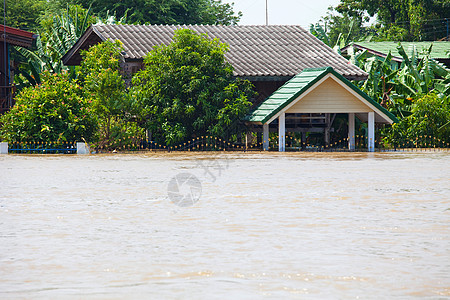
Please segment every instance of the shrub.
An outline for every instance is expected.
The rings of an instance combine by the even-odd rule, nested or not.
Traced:
[[[29,142],[33,141],[37,142],[72,141],[90,140],[96,129],[96,122],[88,102],[84,98],[81,86],[75,81],[70,79],[67,72],[52,75],[44,71],[42,84],[35,87],[30,87],[26,88],[19,93],[16,98],[16,104],[11,110],[0,118],[0,124],[3,124],[0,130],[0,134],[3,139],[10,142],[18,141],[23,142]]]

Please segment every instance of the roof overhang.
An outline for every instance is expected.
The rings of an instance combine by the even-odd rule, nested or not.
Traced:
[[[81,54],[81,50],[87,50],[92,46],[102,42],[106,40],[98,31],[95,27],[91,25],[83,34],[79,39],[66,54],[62,57],[62,61],[64,65],[72,66],[76,65],[80,65],[82,59]]]
[[[31,48],[34,39],[35,40],[36,39],[36,35],[30,32],[8,26],[0,25],[0,40],[1,42],[5,42],[12,45],[17,46],[28,48]]]
[[[353,44],[348,45],[341,49],[341,52],[344,53],[348,53],[349,48],[351,48],[362,51],[366,51],[371,54],[380,57],[385,58],[389,55],[388,54],[371,49],[357,44],[355,43],[351,43]],[[399,63],[403,62],[403,58],[394,56],[393,56],[391,52],[391,60]]]

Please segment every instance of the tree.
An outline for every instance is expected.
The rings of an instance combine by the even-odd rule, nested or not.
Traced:
[[[39,22],[39,18],[45,10],[47,4],[47,0],[6,0],[6,18],[5,22],[7,26],[9,26],[21,29],[30,31],[34,31],[38,28]],[[3,3],[0,7],[1,18],[3,18],[4,12],[4,8]]]
[[[340,49],[348,45],[351,41],[355,41],[370,38],[369,30],[363,26],[362,19],[348,14],[347,12],[339,13],[333,7],[329,7],[326,16],[321,18],[321,19],[318,23],[310,25],[310,32],[324,43],[332,48],[337,52],[340,53]]]
[[[235,14],[232,5],[220,2],[223,0],[167,0],[163,1],[157,0],[125,0],[121,1],[101,0],[76,0],[76,2],[86,8],[92,4],[92,8],[95,14],[101,17],[105,17],[110,12],[118,18],[128,15],[127,21],[131,23],[150,24],[210,24],[233,25],[237,24],[243,14],[239,13]]]
[[[205,35],[200,35],[191,30],[183,29],[175,32],[174,41],[169,45],[156,47],[144,58],[145,68],[137,73],[132,80],[132,96],[139,100],[142,106],[147,128],[151,130],[156,141],[163,142],[170,145],[204,135],[211,135],[226,138],[243,130],[240,121],[247,112],[251,104],[248,99],[253,94],[250,82],[233,79],[233,68],[225,59],[224,55],[229,47],[215,39],[211,40]]]
[[[91,105],[98,122],[98,130],[93,140],[96,141],[96,147],[106,149],[115,149],[127,144],[135,144],[143,135],[144,131],[132,120],[139,112],[136,103],[127,92],[124,80],[120,73],[121,53],[123,49],[122,45],[120,41],[106,41],[91,47],[89,50],[81,52],[83,58],[78,77],[85,90],[85,97]]]
[[[0,124],[4,124],[0,129],[0,134],[3,139],[10,142],[53,142],[90,140],[94,133],[96,128],[96,123],[88,103],[83,96],[83,92],[81,86],[75,81],[70,79],[69,75],[66,71],[58,74],[52,74],[44,71],[42,84],[35,87],[29,87],[21,91],[16,97],[16,104],[10,111],[0,117]]]
[[[446,36],[446,19],[450,14],[450,2],[447,0],[405,0],[341,0],[340,4],[335,8],[339,13],[345,13],[363,20],[369,16],[372,17],[376,16],[377,20],[376,28],[378,33],[378,39],[383,40],[411,41],[426,40],[435,40]]]

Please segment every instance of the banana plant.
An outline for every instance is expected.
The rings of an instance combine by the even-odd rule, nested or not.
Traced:
[[[368,73],[368,79],[364,82],[359,84],[362,90],[383,106],[388,108],[399,117],[403,118],[411,114],[412,100],[430,93],[436,93],[444,101],[448,102],[450,97],[450,71],[443,65],[431,58],[432,47],[425,49],[419,57],[418,50],[413,47],[411,51],[408,55],[401,44],[397,47],[398,52],[403,59],[403,62],[399,69],[393,67],[391,52],[383,59],[376,57],[367,57],[367,52],[350,53],[350,61],[361,68]]]
[[[41,84],[40,74],[44,71],[48,71],[51,73],[60,73],[63,71],[69,71],[72,78],[76,75],[74,67],[68,67],[63,65],[62,58],[81,36],[92,22],[91,15],[91,9],[78,11],[76,6],[74,10],[68,6],[66,11],[53,17],[51,21],[51,28],[38,34],[35,50],[31,50],[23,48],[15,48],[16,53],[18,53],[20,64],[18,72],[20,75],[15,78],[19,89],[27,86]]]
[[[337,53],[341,54],[341,53],[340,49],[345,47],[349,42],[351,34],[355,25],[355,24],[354,20],[352,20],[349,25],[348,33],[345,35],[341,33],[337,37],[336,41],[332,42],[327,33],[325,29],[319,23],[313,24],[310,25],[310,33],[317,37],[319,39],[324,43],[330,47]]]

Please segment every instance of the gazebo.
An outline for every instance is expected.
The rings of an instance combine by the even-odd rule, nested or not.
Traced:
[[[269,145],[269,124],[278,119],[279,151],[285,151],[286,123],[286,118],[292,119],[299,118],[304,114],[318,114],[324,116],[339,113],[348,113],[348,150],[355,150],[355,117],[368,124],[368,151],[374,151],[375,141],[375,123],[390,124],[397,122],[396,117],[363,92],[331,67],[324,68],[306,69],[287,82],[253,110],[246,119],[249,124],[262,125],[263,129],[263,148],[268,151]],[[325,140],[329,139],[329,127],[333,121],[328,120],[323,123],[329,125],[323,129]]]

